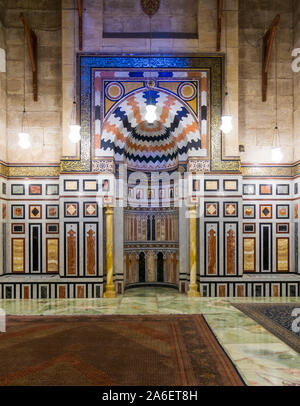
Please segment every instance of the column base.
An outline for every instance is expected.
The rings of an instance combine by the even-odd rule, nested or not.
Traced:
[[[200,297],[200,293],[197,289],[197,284],[189,284],[189,289],[187,293],[188,296],[191,297]]]
[[[114,287],[114,285],[109,285],[105,287],[107,288],[106,289],[103,295],[104,298],[116,298],[116,293]]]

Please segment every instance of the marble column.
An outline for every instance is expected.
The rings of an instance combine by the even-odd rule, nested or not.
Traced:
[[[189,289],[187,293],[189,297],[199,297],[201,293],[197,290],[197,286],[196,263],[196,259],[197,255],[196,248],[197,247],[196,240],[197,237],[196,232],[196,227],[197,215],[196,206],[194,206],[189,208],[190,235],[190,239],[189,243],[190,247],[190,280]]]
[[[105,298],[112,298],[116,297],[115,287],[113,281],[113,272],[114,268],[113,263],[113,207],[106,207],[106,267],[107,277],[104,295],[102,296]]]

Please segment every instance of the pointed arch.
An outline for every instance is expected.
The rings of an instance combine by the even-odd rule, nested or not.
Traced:
[[[117,161],[124,162],[126,155],[126,146],[127,148],[127,156],[131,155],[130,159],[143,161],[146,157],[151,163],[155,163],[151,156],[162,156],[169,155],[168,160],[175,160],[168,165],[173,167],[176,161],[186,161],[189,156],[201,156],[201,137],[200,128],[196,118],[189,106],[180,99],[174,95],[160,90],[151,90],[154,96],[152,102],[156,104],[157,108],[157,126],[161,129],[160,134],[164,134],[165,150],[168,151],[162,153],[162,149],[159,144],[160,138],[152,139],[141,134],[141,125],[143,125],[147,102],[147,89],[137,90],[137,91],[122,99],[107,116],[103,124],[103,130],[101,135],[100,148],[94,152],[96,156],[108,157],[112,157]],[[140,139],[144,144],[141,155],[141,148],[139,148],[131,142],[134,136]]]

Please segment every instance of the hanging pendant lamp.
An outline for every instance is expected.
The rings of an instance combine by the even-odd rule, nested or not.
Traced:
[[[76,98],[75,94],[76,90],[76,52],[75,47],[76,47],[75,22],[75,18],[76,0],[74,0],[74,32],[73,30],[74,36],[74,87],[74,97],[72,110],[71,119],[71,123],[69,126],[69,138],[72,143],[77,143],[79,142],[81,138],[81,133],[80,135],[81,129],[81,125],[77,124],[76,115]]]
[[[232,123],[233,119],[232,114],[228,113],[221,116],[221,124],[220,128],[223,133],[227,134],[231,132],[233,128],[233,124]],[[225,78],[226,82],[225,89],[226,87],[225,94],[225,101],[224,99],[225,104],[225,108],[224,110],[230,111],[229,101],[227,87],[227,59],[228,55],[227,50],[227,19],[226,17],[225,26],[225,35],[226,59],[225,70],[226,80]]]
[[[156,111],[156,106],[154,103],[153,105],[151,89],[150,90],[149,88],[148,93],[145,118],[146,120],[149,124],[153,124],[154,122],[157,118]],[[150,27],[150,43],[149,62],[150,68],[150,81],[152,84],[151,77],[151,53],[152,35],[151,18],[151,14],[149,17]]]
[[[280,137],[278,125],[278,101],[277,72],[277,40],[275,39],[275,76],[276,84],[275,95],[275,99],[276,107],[275,105],[276,122],[273,134],[273,140],[271,152],[271,158],[274,163],[280,163],[283,157],[282,151],[280,145]]]
[[[26,80],[26,74],[25,70],[26,66],[25,61],[25,30],[24,33],[24,73],[23,77],[24,81],[23,92],[23,106],[22,121],[22,125],[21,130],[18,134],[18,145],[23,149],[29,149],[31,145],[30,136],[30,135],[26,130],[26,86],[25,88]]]

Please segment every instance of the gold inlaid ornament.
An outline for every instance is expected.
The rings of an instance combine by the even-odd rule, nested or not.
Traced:
[[[160,0],[141,0],[141,6],[145,14],[146,14],[150,17],[151,17],[156,14],[160,6]]]

